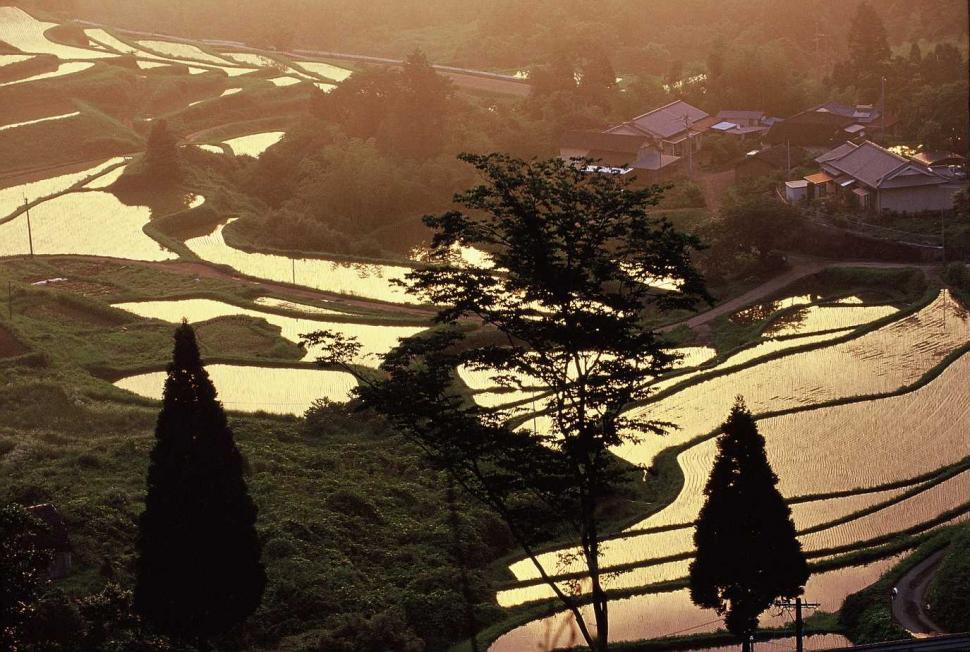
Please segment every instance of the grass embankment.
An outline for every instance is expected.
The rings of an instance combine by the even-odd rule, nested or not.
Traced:
[[[927,600],[930,605],[931,615],[935,622],[950,632],[970,632],[970,526],[964,525],[956,530],[955,534],[951,539],[943,560],[937,570],[928,592]]]
[[[926,537],[912,554],[881,577],[879,581],[861,591],[849,596],[846,600],[840,612],[840,623],[845,629],[847,636],[856,644],[869,643],[910,638],[910,634],[893,621],[891,602],[889,598],[892,587],[911,569],[934,553],[946,547],[959,538],[966,539],[967,525],[944,528]],[[959,590],[965,597],[967,586],[963,585]]]
[[[230,648],[298,650],[317,649],[319,639],[338,640],[348,649],[361,649],[358,640],[383,641],[387,649],[421,640],[429,650],[442,649],[459,637],[465,625],[463,599],[457,589],[460,570],[452,556],[443,481],[423,463],[421,454],[394,435],[379,421],[322,408],[309,421],[257,415],[230,415],[239,445],[247,461],[250,489],[260,509],[259,527],[270,581],[262,606]],[[67,521],[74,548],[75,572],[55,587],[76,596],[94,592],[110,580],[131,587],[135,520],[140,511],[156,406],[120,391],[91,373],[128,366],[164,364],[170,354],[172,325],[142,320],[107,306],[111,302],[205,292],[240,302],[253,298],[254,289],[227,281],[167,273],[142,265],[52,257],[8,260],[0,270],[0,285],[15,281],[11,320],[3,304],[0,332],[17,346],[5,346],[0,364],[0,501],[55,502]],[[231,355],[268,363],[297,359],[303,353],[273,328],[258,320],[225,318],[198,326],[204,356]],[[503,525],[484,510],[459,500],[467,565],[478,569],[509,547],[509,539]],[[491,592],[479,572],[470,571],[479,624],[496,618]],[[69,281],[37,288],[26,283],[57,276]]]

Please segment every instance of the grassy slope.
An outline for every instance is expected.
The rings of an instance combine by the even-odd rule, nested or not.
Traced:
[[[970,631],[970,525],[961,527],[952,540],[931,584],[927,600],[932,607],[932,617],[949,632],[963,632]]]

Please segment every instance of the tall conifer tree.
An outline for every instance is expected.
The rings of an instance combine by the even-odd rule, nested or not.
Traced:
[[[739,397],[723,429],[713,470],[705,489],[706,500],[697,522],[694,538],[697,554],[690,567],[690,587],[692,600],[699,606],[716,609],[724,616],[729,631],[742,639],[745,652],[749,650],[749,638],[757,628],[759,615],[778,598],[792,598],[801,594],[809,576],[806,560],[798,541],[790,510],[776,487],[778,479],[770,467],[765,450],[765,440],[758,430],[754,419]]]
[[[255,525],[256,511],[243,477],[243,463],[215,389],[202,363],[192,327],[184,323],[176,329],[173,359],[169,366],[147,479],[146,507],[139,520],[137,578],[134,598],[136,610],[158,631],[177,639],[194,642],[200,650],[209,649],[209,641],[244,621],[259,606],[266,581]]]

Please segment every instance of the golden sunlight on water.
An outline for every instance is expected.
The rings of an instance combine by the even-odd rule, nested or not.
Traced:
[[[257,158],[267,149],[282,140],[285,132],[278,131],[254,134],[230,139],[224,141],[232,150],[235,155],[240,156],[246,155]]]
[[[898,309],[892,306],[816,306],[797,309],[772,322],[764,331],[764,335],[781,336],[850,328],[874,321],[898,312]]]
[[[320,62],[300,61],[295,61],[296,64],[307,71],[333,81],[340,82],[350,77],[353,73],[351,70]]]
[[[350,337],[355,337],[362,346],[361,354],[353,362],[376,368],[385,354],[398,345],[400,339],[409,337],[426,329],[422,327],[412,327],[333,322],[304,318],[296,318],[240,307],[224,302],[207,299],[184,299],[168,301],[150,301],[114,304],[114,307],[145,317],[177,323],[186,318],[191,324],[226,316],[243,315],[265,320],[269,323],[280,328],[282,337],[294,342],[299,342],[303,335],[314,331],[329,330]],[[320,356],[320,350],[310,349],[303,360],[311,361]]]
[[[635,409],[634,414],[677,424],[680,428],[664,437],[648,437],[638,444],[626,444],[616,449],[618,455],[634,463],[648,465],[663,448],[683,443],[697,436],[711,432],[726,418],[737,395],[743,395],[751,412],[756,414],[807,405],[845,397],[890,392],[917,380],[954,349],[970,340],[967,314],[945,290],[934,302],[915,314],[843,343],[777,358],[724,375],[702,380],[654,403]],[[722,367],[733,366],[730,358]]]
[[[51,28],[56,26],[56,23],[41,22],[16,7],[0,7],[0,33],[3,41],[26,53],[38,54],[42,53],[51,54],[63,59],[92,59],[116,56],[106,52],[58,44],[45,37],[44,32]]]
[[[614,642],[629,641],[680,634],[711,632],[724,627],[715,611],[698,608],[691,601],[687,589],[673,592],[643,595],[612,601],[610,605],[610,640]],[[902,557],[892,557],[863,566],[857,566],[813,575],[806,586],[805,599],[820,602],[823,610],[832,612],[838,609],[846,597],[877,580],[886,570],[899,561]],[[521,652],[533,650],[547,650],[556,647],[568,647],[570,641],[579,645],[581,638],[570,614],[562,613],[530,622],[501,636],[489,647],[489,652]],[[761,625],[766,627],[779,626],[789,623],[788,616],[762,615]],[[592,617],[589,608],[584,608],[584,613],[591,623]]]
[[[206,368],[226,409],[245,412],[265,411],[269,413],[298,415],[304,413],[315,400],[326,398],[335,401],[347,401],[350,391],[357,385],[355,380],[348,372],[303,368],[276,368],[214,364]],[[147,398],[161,400],[166,375],[163,371],[128,377],[115,382],[115,386]]]
[[[91,62],[68,62],[59,64],[57,70],[36,74],[26,78],[0,83],[0,87],[8,86],[59,77],[82,72],[91,68],[95,65]]]
[[[0,189],[0,221],[23,206],[25,197],[32,202],[38,199],[63,192],[110,167],[124,162],[126,158],[116,157],[95,166],[81,171],[48,178],[23,184]]]
[[[915,392],[876,401],[813,410],[759,421],[759,428],[765,436],[769,459],[779,478],[779,488],[786,497],[870,487],[920,475],[959,461],[970,454],[967,426],[970,421],[970,389],[964,380],[970,373],[970,353],[950,365],[940,376]],[[684,485],[676,499],[658,513],[634,525],[632,530],[689,523],[696,519],[704,502],[703,490],[712,469],[716,452],[716,440],[709,439],[680,453],[677,459],[685,475]],[[970,488],[960,498],[960,483],[952,483],[956,490],[929,489],[926,497],[914,497],[868,516],[864,530],[871,532],[880,528],[896,531],[918,524],[962,503],[970,497]],[[601,560],[603,566],[624,564],[686,552],[692,549],[692,530],[684,529],[658,533],[637,535],[605,543]],[[799,530],[847,515],[890,498],[904,490],[796,505],[794,512]],[[808,535],[818,548],[851,543],[846,533],[856,531],[850,524]],[[539,557],[546,568],[557,572],[582,571],[582,561],[563,568],[557,551]],[[518,580],[533,579],[539,575],[531,561],[518,561],[509,567]],[[609,586],[636,586],[640,585],[626,573]],[[522,602],[521,596],[507,591],[503,599],[510,603]],[[871,451],[891,448],[891,452],[874,458]]]
[[[187,240],[185,245],[205,261],[227,265],[246,275],[278,282],[295,282],[300,285],[324,291],[397,303],[418,303],[416,299],[405,293],[403,289],[392,284],[392,280],[402,280],[409,271],[409,267],[346,262],[320,259],[295,259],[275,254],[251,253],[229,247],[225,242],[223,235],[224,225],[220,225],[212,234]]]
[[[142,227],[150,220],[148,207],[123,205],[113,194],[94,191],[69,193],[46,201],[30,209],[30,221],[34,253],[40,254],[68,254],[104,256],[150,261],[161,261],[177,258],[175,254],[164,249],[142,231]],[[0,256],[25,255],[31,250],[26,214],[22,213],[16,218],[0,225]]]
[[[7,130],[26,126],[33,125],[75,117],[80,115],[80,111],[75,111],[68,113],[44,117],[10,124],[0,125],[0,132]]]

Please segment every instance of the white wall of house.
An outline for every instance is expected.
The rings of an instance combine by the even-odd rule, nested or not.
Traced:
[[[934,211],[949,210],[953,208],[954,192],[952,188],[940,185],[921,186],[906,188],[882,189],[878,191],[876,209],[880,211],[887,211],[903,213],[917,213],[925,211]]]

